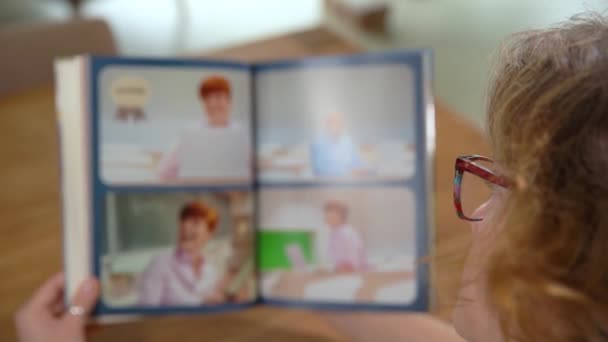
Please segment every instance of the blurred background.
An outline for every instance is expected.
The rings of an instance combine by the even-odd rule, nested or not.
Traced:
[[[439,98],[480,126],[483,116],[483,96],[491,52],[505,35],[521,29],[543,27],[585,10],[603,11],[608,5],[606,0],[460,0],[456,1],[440,0],[258,0],[254,1],[234,0],[215,1],[205,0],[1,0],[0,5],[0,31],[18,25],[48,22],[67,22],[77,16],[88,18],[101,18],[109,25],[118,53],[126,55],[149,55],[166,56],[197,53],[313,27],[323,24],[343,36],[370,50],[405,47],[433,47],[436,56],[435,85]],[[363,28],[351,21],[353,14],[361,16],[370,15],[371,24]]]
[[[452,196],[454,158],[465,153],[489,154],[489,147],[479,128],[483,125],[484,95],[492,52],[507,34],[525,29],[541,28],[588,10],[606,13],[608,0],[223,0],[0,0],[0,156],[4,157],[0,171],[0,230],[2,234],[0,273],[12,275],[0,284],[0,340],[14,340],[14,312],[41,282],[61,267],[61,205],[59,183],[59,158],[52,62],[54,58],[82,53],[113,54],[128,56],[219,56],[257,60],[414,47],[431,47],[435,53],[435,81],[437,118],[436,191],[437,252],[436,273],[438,304],[435,313],[448,321],[460,283],[462,263],[470,235],[469,226],[454,215]],[[207,316],[205,323],[218,328],[201,330],[201,318],[196,316],[121,325],[99,331],[93,341],[155,341],[170,340],[197,341],[203,339],[307,341],[323,335],[327,341],[340,340],[322,319],[304,311],[276,311],[270,308],[262,308],[231,316]]]

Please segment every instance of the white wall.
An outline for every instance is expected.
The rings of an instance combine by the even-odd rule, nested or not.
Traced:
[[[310,141],[317,137],[327,115],[336,112],[344,113],[350,134],[357,143],[376,143],[380,141],[398,141],[415,142],[415,91],[414,74],[409,66],[394,64],[371,64],[351,66],[327,66],[309,69],[305,68],[268,70],[257,75],[256,80],[259,139],[264,143],[294,144],[303,141]]]
[[[258,0],[254,1],[242,0],[127,0],[104,0],[88,2],[83,8],[86,16],[102,16],[109,21],[117,38],[121,51],[128,55],[173,55],[177,53],[193,52],[218,48],[289,31],[298,30],[318,24],[321,18],[321,0]]]
[[[437,0],[421,1],[395,0],[391,23],[393,36],[388,43],[373,39],[365,42],[367,46],[378,48],[395,47],[410,47],[429,46],[435,50],[435,85],[438,97],[475,122],[481,123],[484,115],[484,98],[490,66],[491,54],[505,36],[511,33],[525,29],[545,27],[586,10],[604,11],[608,9],[608,0],[467,0],[449,1]]]

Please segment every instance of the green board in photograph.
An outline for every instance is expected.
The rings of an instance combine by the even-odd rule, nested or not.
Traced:
[[[301,230],[293,230],[261,229],[258,233],[257,237],[258,265],[261,272],[279,269],[287,269],[291,268],[291,263],[286,253],[286,247],[295,244],[300,246],[306,260],[310,264],[314,263],[314,236],[313,232]]]

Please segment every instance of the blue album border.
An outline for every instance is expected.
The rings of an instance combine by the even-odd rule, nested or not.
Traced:
[[[105,197],[108,192],[164,192],[168,191],[181,192],[234,190],[253,191],[255,185],[210,186],[110,186],[103,183],[100,176],[99,159],[99,121],[100,117],[99,108],[99,78],[104,67],[111,66],[156,67],[195,67],[224,68],[249,72],[252,68],[247,64],[236,62],[202,60],[173,60],[146,58],[91,57],[90,66],[91,82],[90,95],[90,115],[89,127],[91,134],[91,154],[93,198],[92,203],[92,212],[95,219],[93,223],[92,254],[92,269],[96,277],[100,278],[101,248],[103,229],[105,225]],[[94,311],[94,315],[123,314],[153,314],[221,312],[236,310],[255,305],[257,300],[247,303],[214,305],[205,307],[199,306],[129,307],[119,308],[104,304],[102,296]]]
[[[431,170],[426,170],[426,128],[425,93],[423,69],[425,56],[430,51],[416,49],[373,54],[306,58],[253,65],[237,62],[188,59],[173,60],[146,58],[90,57],[90,106],[89,129],[91,133],[91,152],[90,156],[92,195],[93,230],[92,239],[92,269],[96,277],[100,277],[101,237],[105,223],[105,194],[110,191],[116,192],[211,191],[240,189],[244,191],[251,191],[284,187],[346,187],[369,186],[403,186],[411,189],[419,200],[416,203],[416,255],[419,261],[429,254],[430,223],[427,214],[428,209],[427,177],[432,177]],[[362,65],[366,64],[400,64],[409,66],[414,74],[416,90],[415,109],[416,133],[416,169],[414,177],[403,181],[376,181],[327,183],[323,182],[311,183],[290,183],[254,182],[250,185],[220,186],[107,186],[101,181],[99,165],[99,75],[105,66],[119,66],[204,67],[234,69],[252,72],[252,85],[257,73],[283,69]],[[250,303],[229,304],[191,307],[184,306],[153,308],[138,307],[118,308],[109,306],[100,301],[94,311],[94,315],[123,314],[156,314],[222,312],[236,310],[262,303],[285,306],[337,310],[405,310],[428,311],[430,303],[430,282],[428,263],[419,263],[416,270],[417,288],[416,300],[407,305],[347,304],[324,303],[296,300],[265,299],[261,297]],[[255,108],[251,107],[252,115],[255,118]],[[256,137],[255,128],[251,136]]]

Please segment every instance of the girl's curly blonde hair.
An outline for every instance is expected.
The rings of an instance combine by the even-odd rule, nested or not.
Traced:
[[[488,275],[489,302],[498,315],[505,335],[512,341],[608,341],[608,20],[598,14],[583,14],[552,28],[528,31],[513,35],[500,49],[488,97],[488,130],[496,160],[507,177],[513,180],[514,186],[508,197],[504,212],[505,227],[496,249],[489,260]]]

